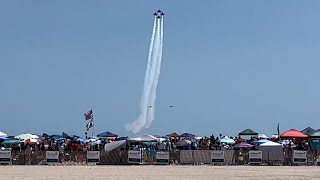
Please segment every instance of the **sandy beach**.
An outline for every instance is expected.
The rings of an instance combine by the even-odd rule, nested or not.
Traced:
[[[116,180],[131,179],[153,179],[151,180],[180,179],[206,180],[210,179],[241,180],[243,179],[248,180],[277,180],[281,179],[300,180],[313,180],[320,179],[320,175],[319,173],[320,167],[308,166],[307,167],[301,166],[252,166],[0,166],[0,180],[17,179],[31,180],[40,179],[58,179],[62,180],[79,179],[112,179]]]

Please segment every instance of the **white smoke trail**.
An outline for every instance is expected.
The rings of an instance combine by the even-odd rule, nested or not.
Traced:
[[[154,21],[154,22],[151,40],[149,50],[148,60],[145,77],[144,82],[143,92],[142,94],[140,106],[140,114],[137,120],[130,124],[126,124],[126,129],[135,132],[139,131],[143,126],[144,126],[147,113],[148,105],[149,101],[149,97],[145,95],[148,94],[150,91],[150,75],[152,67],[152,57],[154,50],[154,41],[155,39],[157,18],[155,16]]]
[[[152,108],[150,108],[148,113],[147,114],[146,122],[144,126],[145,129],[150,127],[151,124],[154,119],[155,115],[155,105],[157,88],[161,67],[162,52],[163,36],[163,16],[158,22],[158,34],[159,41],[156,41],[160,44],[158,44],[159,48],[155,49],[158,51],[156,55],[155,69],[154,76],[151,88],[152,88],[150,92],[150,99],[149,104],[152,105]]]
[[[137,120],[130,124],[126,124],[126,129],[132,131],[133,133],[137,133],[144,129],[149,128],[151,124],[154,119],[154,115],[156,95],[156,90],[158,82],[160,72],[161,64],[162,50],[163,28],[163,22],[162,18],[155,18],[152,35],[149,51],[148,61],[147,68],[145,76],[143,92],[140,105],[140,114]]]
[[[152,36],[149,49],[148,61],[147,66],[144,82],[144,86],[142,95],[141,100],[140,106],[140,110],[143,110],[143,113],[140,114],[144,114],[145,117],[147,112],[146,105],[148,104],[149,98],[150,97],[145,96],[150,90],[150,75],[152,67],[152,55],[154,51],[154,43],[156,32],[157,18],[155,16],[154,20],[154,24],[153,27]]]

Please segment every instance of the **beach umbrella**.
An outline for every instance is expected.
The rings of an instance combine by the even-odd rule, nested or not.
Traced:
[[[57,141],[64,140],[66,139],[62,136],[64,135],[55,134],[57,135],[50,135],[49,138]]]
[[[172,137],[179,137],[179,133],[178,135],[175,131],[174,133],[172,133],[165,136]]]
[[[235,144],[236,142],[232,139],[227,136],[223,137],[225,138],[220,139],[220,143],[231,144]]]
[[[63,138],[68,139],[73,139],[73,137],[64,132],[63,131],[62,136]]]
[[[0,131],[0,137],[7,137],[8,135],[7,134]]]
[[[13,138],[21,140],[32,139],[38,139],[39,137],[39,136],[28,133],[25,133],[18,135]]]
[[[7,145],[11,145],[20,144],[20,141],[15,139],[6,139],[8,140],[4,140],[2,143],[2,144]]]
[[[75,138],[75,141],[84,142],[89,141],[84,137],[79,137]]]
[[[181,137],[194,137],[195,135],[188,133],[184,133],[179,136]]]
[[[106,132],[103,132],[97,135],[97,137],[118,137],[118,135],[110,132],[108,131],[104,131]]]
[[[234,147],[237,148],[251,148],[253,145],[243,142],[240,143],[235,145]]]

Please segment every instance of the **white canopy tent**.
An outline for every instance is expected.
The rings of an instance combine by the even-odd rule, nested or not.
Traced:
[[[282,161],[283,159],[283,152],[282,145],[278,143],[270,141],[262,144],[260,144],[259,149],[260,150],[262,151],[263,159],[263,160],[270,161]]]
[[[104,148],[105,150],[105,152],[109,152],[122,146],[125,146],[126,140],[119,140],[121,141],[116,141],[109,143],[105,144]]]
[[[282,146],[282,145],[278,143],[272,141],[268,141],[268,142],[263,143],[259,146],[262,147],[271,147],[269,146],[274,147],[280,146],[281,148]]]
[[[0,137],[7,137],[8,135],[7,134],[0,131]]]
[[[155,142],[159,141],[158,138],[157,138],[154,136],[147,134],[139,134],[128,138],[127,141],[130,142]]]
[[[266,151],[282,151],[280,152],[284,151],[282,149],[282,145],[278,143],[270,141],[265,143],[260,144],[259,149],[259,150]]]

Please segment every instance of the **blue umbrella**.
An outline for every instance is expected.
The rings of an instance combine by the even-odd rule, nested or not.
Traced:
[[[240,143],[235,145],[234,147],[237,148],[251,148],[253,145],[243,142]]]
[[[72,137],[66,133],[64,132],[63,131],[62,135],[64,138],[69,139],[73,139],[73,137]]]
[[[103,132],[97,135],[97,137],[118,137],[118,135],[110,132],[108,131],[104,131],[106,132]]]
[[[89,141],[84,137],[78,137],[74,139],[77,141],[84,142]]]
[[[61,135],[52,135],[48,137],[51,139],[53,139],[57,141],[64,140],[65,138]]]
[[[236,142],[232,139],[228,137],[223,137],[225,138],[220,139],[220,143],[231,144],[235,144]]]
[[[188,133],[184,133],[179,136],[181,137],[194,137],[195,135]]]

